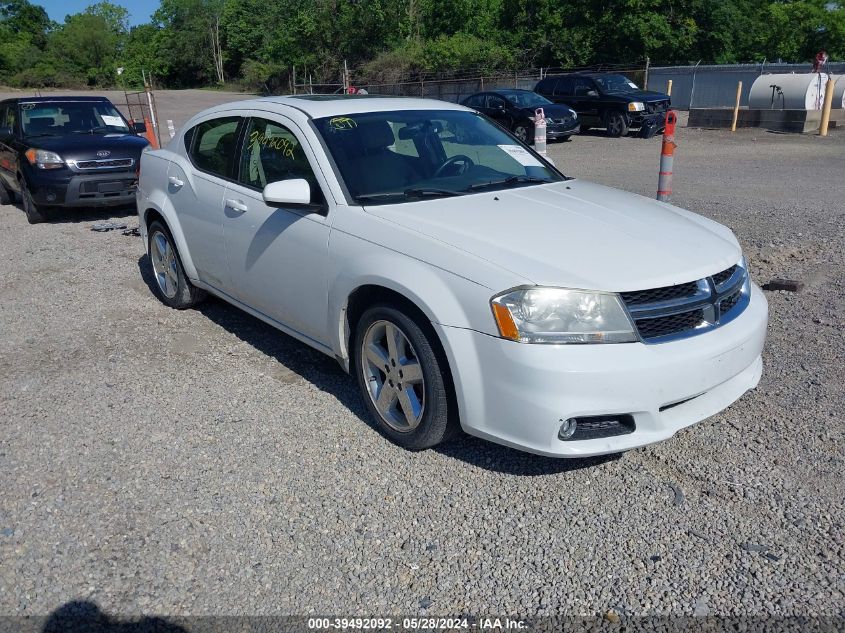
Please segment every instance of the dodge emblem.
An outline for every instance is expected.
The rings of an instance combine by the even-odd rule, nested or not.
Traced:
[[[107,150],[101,150],[97,152],[97,156],[102,158],[107,157],[109,156],[111,152]]]

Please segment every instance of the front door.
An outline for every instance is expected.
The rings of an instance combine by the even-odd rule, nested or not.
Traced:
[[[228,184],[224,198],[223,231],[226,255],[232,277],[233,294],[240,301],[314,341],[326,344],[328,339],[326,330],[328,293],[327,257],[330,226],[326,214],[325,183],[313,171],[314,155],[298,127],[284,117],[273,115],[273,119],[249,118],[239,149],[236,182]],[[313,207],[270,207],[263,201],[262,190],[268,183],[304,177],[311,186]]]

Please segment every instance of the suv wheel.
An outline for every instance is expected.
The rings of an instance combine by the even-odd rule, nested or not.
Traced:
[[[45,222],[48,218],[46,210],[38,207],[34,202],[25,181],[21,179],[21,196],[23,209],[30,224],[35,224]]]
[[[533,143],[534,137],[534,132],[533,128],[525,124],[519,124],[514,127],[513,133],[516,138],[525,144],[529,144]]]
[[[433,447],[452,436],[457,428],[444,374],[445,369],[433,348],[428,336],[414,319],[391,305],[376,305],[363,314],[356,327],[353,366],[366,406],[384,435],[406,449],[419,450]]]
[[[178,309],[184,309],[192,307],[204,299],[206,295],[205,291],[195,287],[187,279],[172,237],[167,228],[156,220],[149,227],[149,255],[152,265],[159,297],[166,305]]]
[[[628,132],[628,127],[625,115],[619,112],[611,112],[606,115],[606,128],[608,136],[613,137],[618,137],[626,135]]]

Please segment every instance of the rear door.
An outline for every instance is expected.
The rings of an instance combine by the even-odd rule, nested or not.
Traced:
[[[326,319],[328,300],[328,245],[330,228],[325,193],[329,190],[312,149],[296,124],[282,115],[263,113],[247,120],[237,154],[236,181],[228,184],[224,198],[223,230],[226,255],[232,277],[234,296],[245,304],[312,340],[322,344],[327,344]],[[311,206],[292,205],[279,208],[269,206],[263,201],[262,189],[272,181],[305,178],[311,187]]]
[[[495,94],[488,94],[486,114],[506,129],[510,129],[512,122],[508,110],[507,104],[504,98]]]
[[[238,116],[218,116],[202,121],[186,133],[185,140],[188,159],[176,152],[168,169],[168,194],[178,215],[189,251],[200,280],[219,290],[231,294],[231,281],[224,252],[223,233],[223,200],[226,187],[235,167],[234,157],[242,118]]]

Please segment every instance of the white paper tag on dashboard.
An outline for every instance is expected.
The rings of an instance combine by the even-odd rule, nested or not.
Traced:
[[[497,145],[504,151],[523,166],[535,166],[539,167],[543,166],[541,162],[522,147],[514,145]]]
[[[127,127],[124,121],[119,116],[101,115],[102,120],[105,125],[118,127],[125,128]]]

